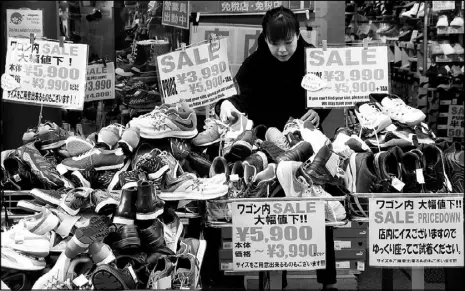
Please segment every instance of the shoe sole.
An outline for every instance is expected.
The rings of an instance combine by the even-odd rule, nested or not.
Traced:
[[[208,146],[215,144],[220,142],[220,139],[216,139],[216,140],[200,144],[199,143],[195,143],[193,142],[192,144],[199,147]]]
[[[62,146],[66,144],[65,143],[66,141],[64,140],[62,140],[60,141],[46,145],[41,146],[41,150],[47,150],[54,149],[62,147]]]
[[[112,191],[115,188],[119,181],[119,176],[122,172],[127,170],[131,163],[129,158],[128,160],[122,168],[117,172],[116,172],[107,188],[108,191]],[[122,184],[121,187],[123,186]]]
[[[122,239],[112,244],[112,249],[122,249],[133,248],[137,248],[141,246],[141,242],[140,238],[135,237],[131,237],[131,238]]]
[[[42,211],[42,207],[45,207],[43,206],[37,206],[31,203],[24,201],[20,200],[22,201],[18,201],[17,206],[19,208],[26,211],[31,212],[40,212]]]
[[[59,206],[61,202],[60,200],[40,191],[40,189],[35,188],[28,192],[33,196],[33,197],[39,200],[47,203],[52,204],[56,206]]]
[[[193,129],[195,130],[185,131],[170,131],[158,133],[154,133],[153,135],[148,135],[141,132],[140,136],[147,139],[153,139],[174,138],[180,138],[189,139],[195,137],[198,133],[198,129]]]
[[[93,148],[93,146],[88,142],[79,138],[75,137],[71,137],[66,140],[66,148],[68,152],[69,152],[72,157],[77,156],[87,152]]]
[[[99,203],[95,208],[95,212],[100,215],[109,215],[113,213],[115,213],[114,212],[118,206],[118,202],[114,199],[110,197]]]
[[[168,201],[189,200],[208,200],[218,198],[223,196],[227,194],[228,193],[228,189],[226,189],[226,190],[219,193],[207,194],[188,193],[186,192],[162,192],[157,196],[162,200]]]
[[[87,244],[89,245],[94,242],[98,241],[102,241],[109,233],[109,229],[110,219],[105,216],[93,216],[89,221],[89,225],[84,227],[78,228],[75,233],[72,239],[77,239],[79,243],[83,244]]]
[[[136,213],[136,219],[139,220],[148,220],[155,219],[160,215],[163,213],[163,208],[161,209],[159,209],[153,212],[147,213]]]
[[[67,172],[68,171],[75,171],[86,170],[85,168],[81,168],[69,166],[62,164],[60,164],[56,166],[61,175],[63,170],[64,172],[63,174]],[[93,168],[97,171],[112,170],[117,170],[121,169],[124,165],[124,163],[122,163],[120,164],[113,165],[107,166],[97,167]]]
[[[134,220],[136,219],[131,219],[122,217],[114,216],[112,222],[113,220],[113,223],[117,224],[134,225]]]
[[[92,278],[92,284],[96,290],[125,290],[129,289],[123,281],[119,279],[112,269],[109,265],[103,265],[99,266],[99,270],[93,273]]]

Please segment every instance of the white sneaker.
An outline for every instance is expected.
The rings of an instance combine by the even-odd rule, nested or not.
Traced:
[[[301,182],[296,175],[297,171],[302,164],[302,162],[294,161],[283,161],[278,164],[276,171],[276,175],[280,184],[282,187],[287,197],[302,197],[307,188]]]
[[[1,246],[6,247],[31,255],[38,257],[44,257],[48,256],[49,252],[49,247],[50,243],[49,238],[44,235],[38,235],[31,232],[26,228],[25,222],[21,220],[17,224],[13,226],[7,231],[1,233]]]
[[[59,257],[51,270],[40,277],[33,285],[32,290],[56,289],[63,289],[63,285],[67,280],[68,270],[71,262],[70,258],[66,257],[64,251]]]
[[[455,54],[461,55],[464,54],[464,48],[458,43],[456,43],[453,47],[453,48],[455,52]]]
[[[310,159],[310,161],[313,161],[313,159],[322,147],[330,143],[330,142],[327,136],[323,134],[323,133],[312,125],[311,124],[311,128],[308,128],[303,126],[303,122],[299,120],[297,120],[297,124],[299,125],[299,129],[302,139],[310,143],[313,149],[314,153]],[[307,123],[310,124],[312,123]]]
[[[420,5],[420,7],[416,16],[417,18],[424,17],[425,15],[424,11],[425,5],[423,2]]]
[[[59,222],[59,218],[52,213],[49,209],[43,207],[41,212],[35,215],[29,216],[23,219],[26,228],[33,233],[39,235],[44,235],[49,232],[53,230],[58,226]]]
[[[345,208],[344,207],[339,201],[326,201],[325,204],[325,218],[331,222],[344,220],[347,217]],[[313,193],[313,197],[333,197],[332,195],[327,192],[319,185],[313,185],[311,188],[311,192]]]
[[[2,281],[0,281],[1,282],[0,289],[1,290],[9,290],[7,291],[11,290],[8,285],[7,285]]]
[[[25,254],[20,253],[10,248],[2,247],[1,250],[1,267],[10,269],[26,271],[35,271],[42,270],[46,267],[46,263],[43,257],[37,258],[29,256]],[[3,286],[2,289],[3,291]]]
[[[439,17],[438,21],[436,25],[437,28],[441,27],[445,28],[443,27],[447,27],[449,26],[448,19],[446,15],[443,15],[439,16]]]
[[[440,46],[444,53],[444,55],[447,55],[456,54],[456,52],[453,47],[449,44],[451,43],[442,43],[444,44],[440,44]]]
[[[402,13],[401,16],[402,17],[414,18],[418,14],[420,6],[420,5],[417,1],[412,7],[411,9]],[[422,4],[423,6],[423,3]],[[423,8],[424,10],[424,7]]]
[[[375,102],[368,102],[361,104],[356,104],[355,109],[355,113],[362,127],[373,130],[374,131],[368,135],[371,136],[383,130],[392,123],[391,118],[387,115],[383,113],[379,105],[379,103]]]
[[[413,126],[421,123],[426,117],[424,113],[420,110],[411,107],[405,104],[403,100],[398,97],[394,96],[391,97],[387,96],[381,101],[383,113],[389,116],[392,120],[396,120],[400,122],[409,126]]]
[[[463,29],[464,25],[464,19],[462,17],[458,16],[457,16],[450,22],[450,26],[455,27],[460,27],[458,28],[462,27]]]

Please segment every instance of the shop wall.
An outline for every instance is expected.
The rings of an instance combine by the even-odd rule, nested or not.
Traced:
[[[39,117],[40,106],[36,106],[1,102],[2,138],[1,146],[2,150],[16,148],[22,144],[22,134],[30,127],[37,126]],[[0,66],[1,74],[5,73],[5,61],[7,38],[6,23],[7,25],[6,13],[6,9],[14,9],[27,8],[35,10],[38,9],[43,10],[44,32],[44,37],[52,39],[57,39],[59,34],[58,5],[58,1],[1,1],[2,29],[0,60]],[[61,124],[61,109],[43,107],[43,121],[46,120]]]

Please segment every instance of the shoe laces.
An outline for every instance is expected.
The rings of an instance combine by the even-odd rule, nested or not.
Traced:
[[[205,186],[205,184],[199,179],[194,179],[193,181],[192,179],[192,184],[189,185],[185,188],[192,188],[192,190],[196,190],[200,192],[204,190]]]

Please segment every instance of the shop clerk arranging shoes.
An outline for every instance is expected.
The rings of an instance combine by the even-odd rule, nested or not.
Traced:
[[[306,92],[301,86],[301,81],[305,74],[305,47],[312,47],[299,34],[299,23],[294,13],[289,9],[282,7],[278,7],[267,12],[262,23],[263,31],[258,40],[258,49],[244,61],[236,76],[239,87],[240,94],[220,101],[216,104],[215,111],[223,121],[233,118],[232,111],[238,111],[248,114],[248,118],[254,120],[255,124],[264,124],[271,127],[278,127],[286,123],[289,117],[299,117],[303,121],[311,121],[315,126],[319,126],[321,119],[327,116],[329,110],[320,110],[306,109]],[[333,232],[331,227],[326,227],[326,270],[317,270],[317,281],[323,285],[323,290],[338,290],[333,286],[336,282],[336,273]]]

